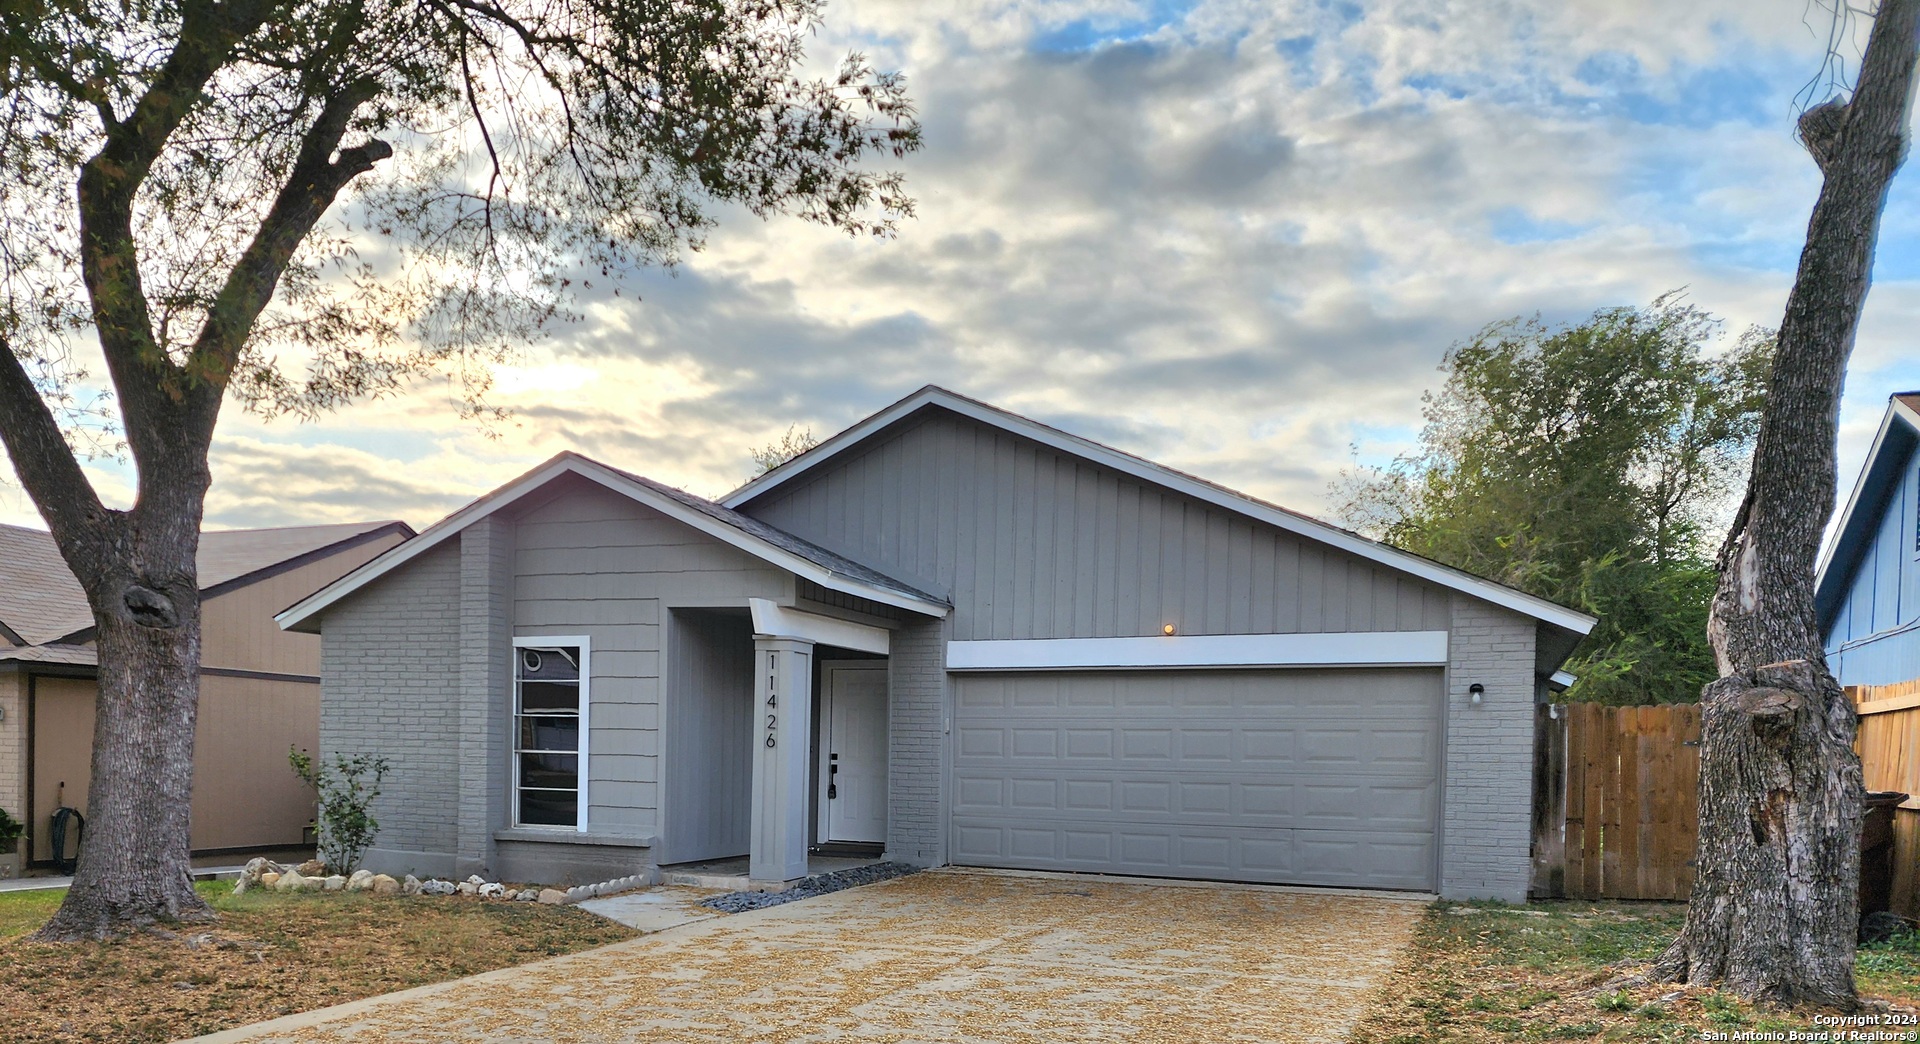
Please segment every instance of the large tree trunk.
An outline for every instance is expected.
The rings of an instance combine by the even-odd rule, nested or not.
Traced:
[[[1840,391],[1869,282],[1880,217],[1889,183],[1904,157],[1920,0],[1882,0],[1852,99],[1810,109],[1801,119],[1802,138],[1825,174],[1781,330],[1746,497],[1720,556],[1720,579],[1708,625],[1722,676],[1703,691],[1703,734],[1696,880],[1683,933],[1654,965],[1659,978],[1725,987],[1764,1003],[1852,1006],[1862,792],[1860,763],[1852,750],[1857,716],[1826,667],[1813,599],[1814,564],[1837,484],[1835,448]]]
[[[96,612],[99,683],[89,797],[89,836],[107,841],[86,845],[65,901],[37,937],[49,940],[103,938],[134,926],[156,922],[211,919],[214,913],[192,888],[189,857],[189,820],[198,683],[200,628],[198,595],[190,585],[169,599],[176,617],[170,627],[135,621],[123,606]]]

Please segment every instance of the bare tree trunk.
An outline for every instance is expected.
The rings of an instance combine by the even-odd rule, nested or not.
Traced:
[[[1656,978],[1722,986],[1761,1002],[1852,1007],[1863,786],[1855,752],[1856,715],[1826,666],[1813,601],[1814,561],[1837,486],[1835,444],[1840,394],[1871,272],[1874,248],[1887,189],[1904,156],[1920,0],[1882,0],[1852,99],[1811,108],[1800,120],[1801,137],[1825,174],[1781,330],[1746,497],[1719,557],[1720,580],[1707,627],[1723,676],[1704,689],[1697,874],[1684,930],[1653,967]]]
[[[200,631],[198,593],[189,588],[170,602],[187,617],[170,626],[150,626],[127,618],[126,610],[96,612],[100,670],[88,811],[90,836],[112,841],[87,845],[64,903],[36,938],[51,940],[103,938],[131,927],[156,922],[212,919],[213,912],[194,891],[189,868],[189,820],[195,720],[197,708]]]

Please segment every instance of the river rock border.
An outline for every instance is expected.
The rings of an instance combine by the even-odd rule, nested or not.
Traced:
[[[276,863],[261,857],[250,860],[243,868],[233,888],[236,896],[256,889],[283,892],[370,892],[375,895],[438,896],[461,894],[496,901],[535,902],[550,905],[563,905],[652,885],[652,874],[635,875],[563,889],[535,885],[517,888],[503,882],[490,882],[477,874],[459,882],[435,878],[422,880],[410,874],[399,879],[361,869],[348,876],[327,874],[325,865],[316,859],[296,866]]]
[[[740,891],[713,896],[701,901],[700,905],[725,913],[737,913],[774,906],[862,885],[870,884],[919,872],[920,867],[900,862],[883,862],[807,877],[778,892]]]

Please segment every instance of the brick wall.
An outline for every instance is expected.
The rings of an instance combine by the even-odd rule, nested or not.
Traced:
[[[507,747],[510,711],[511,622],[509,615],[514,567],[512,524],[496,515],[476,521],[460,533],[460,695],[464,718],[457,737],[460,757],[456,875],[487,874],[495,868],[493,832],[508,823],[506,806],[510,781]]]
[[[381,828],[364,865],[378,872],[452,874],[460,810],[462,738],[469,726],[461,710],[461,549],[457,543],[436,548],[327,611],[323,623],[320,745],[323,755],[373,753],[385,755],[392,764],[373,810]]]
[[[1446,719],[1447,746],[1443,800],[1441,894],[1447,898],[1488,898],[1519,902],[1525,899],[1530,873],[1530,815],[1533,732],[1535,623],[1528,618],[1466,596],[1456,596],[1452,609]],[[1482,704],[1473,706],[1468,686],[1477,683],[1485,687]]]
[[[890,714],[889,818],[887,852],[890,859],[921,865],[941,865],[947,861],[945,815],[947,686],[945,660],[948,620],[912,622],[892,633],[889,662]]]
[[[0,674],[0,807],[22,823],[29,823],[30,811],[26,806],[27,721],[26,677],[19,673]]]

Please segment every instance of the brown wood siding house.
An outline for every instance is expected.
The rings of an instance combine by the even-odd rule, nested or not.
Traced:
[[[373,522],[204,533],[199,559],[203,596],[203,647],[191,841],[196,854],[298,846],[314,813],[313,794],[291,774],[285,758],[290,746],[312,751],[318,747],[320,642],[317,637],[280,630],[273,615],[413,536],[402,522]],[[64,804],[86,814],[96,691],[91,615],[82,593],[45,531],[0,525],[0,807],[28,825],[21,863],[46,865],[54,856],[47,835],[51,814]]]

